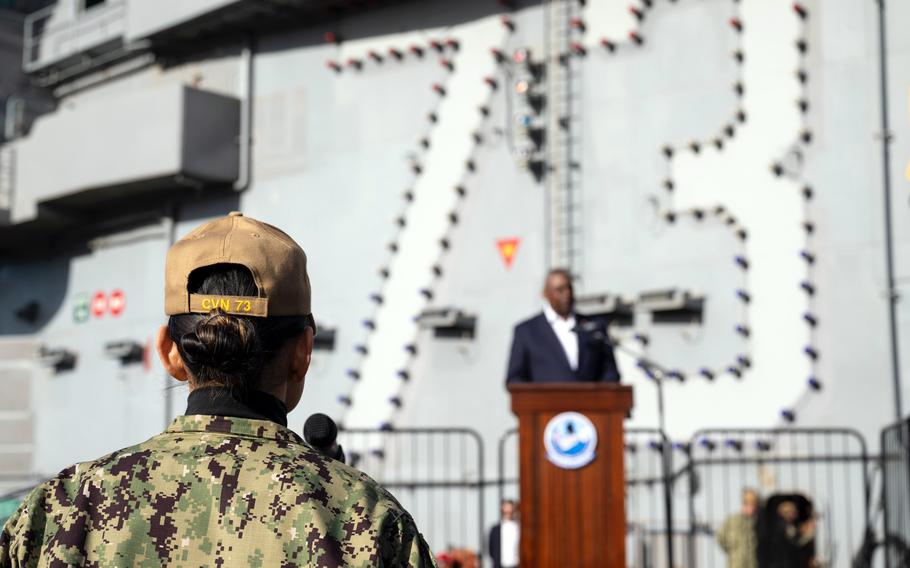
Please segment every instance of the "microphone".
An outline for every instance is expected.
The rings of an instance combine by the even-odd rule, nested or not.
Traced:
[[[338,430],[336,425],[330,417],[321,413],[315,413],[306,420],[303,431],[304,440],[312,447],[324,456],[345,463],[345,456],[342,447],[337,442],[337,438]]]
[[[594,339],[608,341],[608,337],[603,326],[600,322],[592,320],[583,320],[579,323],[577,323],[573,331],[577,333],[580,331],[590,334]]]

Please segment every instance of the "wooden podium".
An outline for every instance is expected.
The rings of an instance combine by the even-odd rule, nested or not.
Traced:
[[[520,568],[547,567],[580,567],[621,568],[625,566],[624,453],[623,422],[633,405],[632,387],[613,383],[513,383],[508,386],[512,397],[512,410],[519,418],[520,514]],[[596,432],[596,444],[591,457],[591,425]],[[553,419],[566,412],[583,415],[566,415]],[[579,466],[586,458],[591,462]]]

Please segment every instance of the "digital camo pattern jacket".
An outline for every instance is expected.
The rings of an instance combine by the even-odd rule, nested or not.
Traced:
[[[410,516],[388,492],[360,471],[319,455],[288,429],[269,421],[196,415],[178,417],[166,431],[145,442],[94,461],[74,465],[32,491],[0,533],[0,566],[195,567],[317,567],[436,566],[432,555]]]

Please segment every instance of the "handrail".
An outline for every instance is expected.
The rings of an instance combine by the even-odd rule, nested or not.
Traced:
[[[85,35],[86,30],[102,30],[126,20],[126,4],[124,0],[109,0],[109,1],[78,13],[74,18],[46,23],[54,14],[58,5],[52,5],[27,15],[23,23],[23,54],[22,65],[24,70],[28,72],[34,71],[41,66],[35,64],[41,60],[42,41],[56,35],[59,40],[79,43],[73,52],[60,57],[62,59],[79,53],[88,49],[94,45],[83,45],[79,42]]]
[[[73,19],[61,20],[43,28],[46,32],[62,30],[70,27],[104,17],[112,12],[125,10],[125,0],[109,0],[104,3],[83,11]],[[44,17],[50,17],[58,6],[56,3],[26,15],[24,19],[24,25],[28,28],[34,21]]]
[[[15,176],[16,158],[15,147],[11,144],[0,145],[0,210],[12,210],[15,196]]]

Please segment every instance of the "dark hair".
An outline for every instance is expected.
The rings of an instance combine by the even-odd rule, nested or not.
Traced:
[[[281,316],[257,317],[226,314],[218,308],[206,314],[186,314],[171,316],[168,322],[169,337],[174,341],[186,367],[200,385],[217,385],[229,388],[234,395],[240,397],[259,384],[263,369],[289,340],[296,338],[313,322],[310,316]],[[231,264],[216,264],[193,271],[189,276],[188,291],[192,293],[258,297],[258,289],[250,270],[241,265]]]
[[[545,278],[545,282],[549,280],[549,278],[555,275],[561,275],[567,278],[571,283],[574,279],[574,278],[570,270],[560,267],[552,268],[548,270]]]

